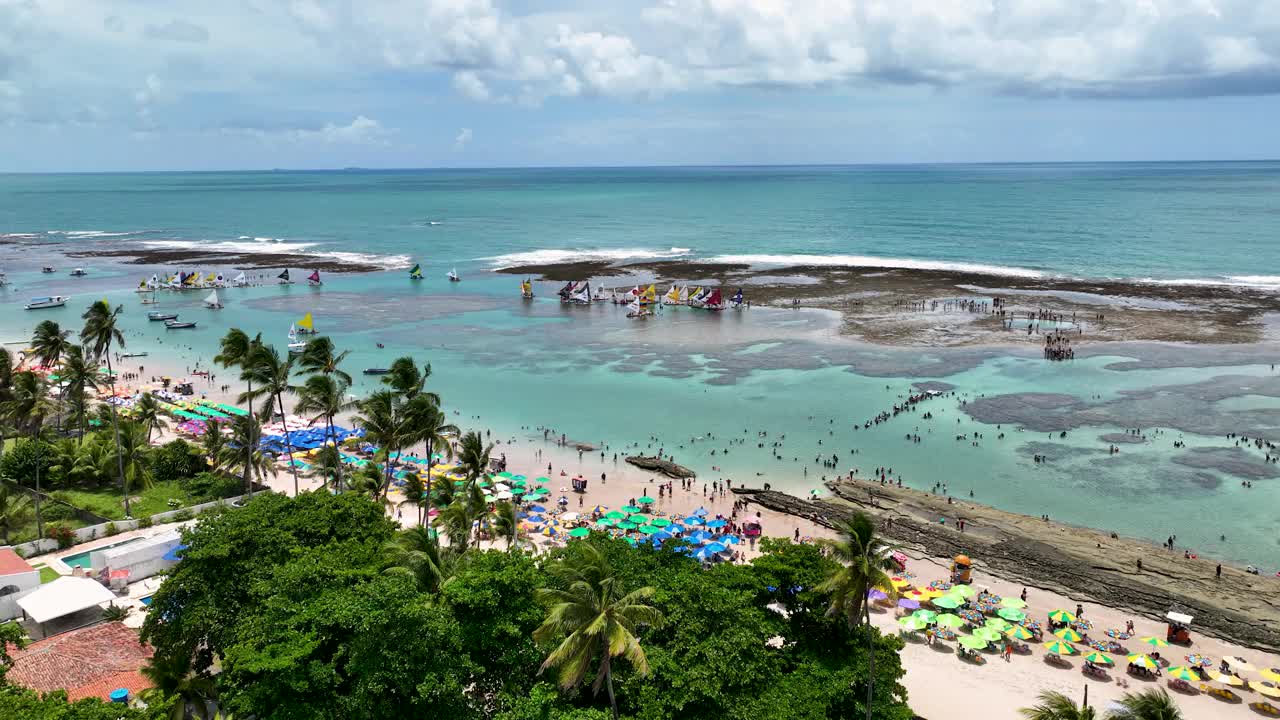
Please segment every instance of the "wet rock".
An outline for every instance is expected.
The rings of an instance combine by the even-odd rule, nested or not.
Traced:
[[[625,458],[626,462],[640,468],[661,473],[672,478],[696,478],[696,472],[677,464],[654,456],[630,456]]]

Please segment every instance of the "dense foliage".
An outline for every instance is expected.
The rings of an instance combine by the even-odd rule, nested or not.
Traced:
[[[42,696],[37,692],[13,685],[0,684],[0,718],[28,720],[162,720],[169,717],[168,703],[162,701],[151,705],[145,709],[136,709],[91,698],[69,703],[64,692],[58,691]]]
[[[207,673],[217,659],[221,672],[213,676],[223,708],[237,715],[286,720],[306,718],[501,718],[505,720],[601,720],[609,715],[608,699],[589,688],[596,664],[587,671],[588,682],[564,692],[556,687],[557,671],[539,669],[561,638],[539,644],[533,637],[548,614],[534,599],[539,588],[569,588],[563,573],[548,572],[554,563],[575,563],[591,546],[600,552],[624,593],[652,587],[650,603],[666,620],[634,629],[650,666],[647,678],[623,655],[612,661],[620,715],[632,718],[825,718],[862,716],[867,679],[866,634],[874,633],[876,679],[872,718],[909,719],[898,656],[901,641],[826,615],[829,599],[813,589],[834,570],[834,563],[815,547],[777,543],[754,565],[724,565],[708,570],[670,550],[635,549],[621,541],[595,536],[538,558],[520,551],[470,550],[442,569],[442,582],[424,581],[420,572],[388,566],[408,554],[387,551],[402,536],[385,517],[382,507],[361,493],[316,493],[290,498],[265,493],[241,508],[206,515],[187,533],[185,558],[155,596],[142,634],[160,656],[191,657],[195,673]]]

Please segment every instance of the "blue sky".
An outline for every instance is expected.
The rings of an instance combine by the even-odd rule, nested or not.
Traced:
[[[1280,2],[1267,0],[507,0],[223,0],[215,3],[180,0],[0,0],[0,171],[377,167],[1251,159],[1280,158]]]

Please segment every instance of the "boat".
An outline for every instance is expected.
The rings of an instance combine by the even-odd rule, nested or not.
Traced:
[[[603,302],[608,300],[609,296],[605,294],[605,290],[602,286],[598,286],[595,292],[592,296],[592,302]]]
[[[216,288],[210,292],[210,294],[204,298],[203,302],[206,308],[213,309],[221,309],[225,306],[220,301]]]
[[[412,280],[422,280],[423,276],[420,264],[415,264],[409,272],[409,278]]]
[[[684,305],[688,302],[690,294],[688,286],[682,287],[679,294],[678,304]]]
[[[701,307],[704,298],[709,295],[709,290],[702,288],[696,288],[690,294],[686,304],[691,307]]]
[[[153,305],[158,304],[158,300],[156,296],[156,289],[153,287],[150,291],[150,297],[145,297],[140,300],[140,304],[145,305]]]
[[[70,276],[75,277],[82,277],[88,274],[84,269],[80,268],[76,268],[70,272]]]
[[[715,288],[704,298],[701,304],[701,308],[711,311],[723,311],[725,307],[722,297],[721,292],[719,288]]]
[[[681,304],[680,294],[680,287],[673,284],[668,292],[663,296],[663,303],[666,305],[677,305]]]
[[[636,319],[646,318],[652,315],[652,311],[641,305],[639,296],[637,295],[628,306],[627,318]]]
[[[531,299],[534,297],[533,288],[530,279],[525,279],[521,284],[521,297],[524,299]]]
[[[39,297],[31,298],[24,309],[30,310],[52,308],[65,306],[70,297],[62,296],[49,296],[45,297]]]
[[[391,371],[387,368],[367,368],[362,371],[362,374],[367,375],[386,375]]]
[[[148,321],[168,321],[175,320],[179,317],[177,313],[170,313],[157,311],[147,312]]]
[[[42,266],[41,272],[46,274],[50,274],[55,272],[54,268],[50,266]]]
[[[657,294],[656,287],[652,284],[640,294],[640,300],[642,304],[647,305],[657,304]]]
[[[142,351],[138,352],[125,353],[120,356],[126,359],[130,358],[147,357],[149,352]]]
[[[165,328],[169,330],[176,329],[182,329],[195,328],[197,323],[188,321],[182,322],[175,320],[165,320]]]
[[[244,287],[248,285],[245,273],[241,271],[232,282],[233,286],[238,287]]]
[[[307,277],[308,285],[314,287],[324,285],[320,278],[319,270],[314,270],[312,274]]]
[[[308,311],[303,318],[296,323],[296,326],[291,328],[291,332],[295,335],[314,335],[318,334],[314,327],[313,314]]]
[[[567,301],[568,297],[572,294],[576,283],[575,281],[570,281],[557,292],[562,301]]]
[[[285,268],[277,277],[279,281],[279,284],[294,284],[292,280],[290,279],[289,270]]]
[[[308,342],[300,341],[297,341],[288,343],[288,353],[293,356],[297,356],[302,355],[306,348]]]
[[[584,282],[579,290],[569,296],[567,300],[570,304],[581,305],[589,305],[592,301],[592,297],[589,282]]]
[[[457,273],[455,268],[449,271],[447,275],[450,282],[459,282],[460,278]]]
[[[730,301],[733,309],[741,309],[745,306],[745,302],[742,290],[740,287]]]

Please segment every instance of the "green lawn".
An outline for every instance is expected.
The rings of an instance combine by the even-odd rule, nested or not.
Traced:
[[[110,519],[117,520],[125,519],[122,498],[117,488],[103,488],[96,490],[61,490],[54,493],[55,497],[73,505]],[[175,480],[170,482],[154,483],[152,487],[134,495],[130,505],[130,512],[134,518],[147,517],[157,513],[177,509],[170,506],[168,502],[171,497],[181,501],[183,507],[194,504]]]
[[[42,584],[50,582],[61,577],[56,571],[46,566],[40,566],[38,569],[40,577],[40,580]]]

